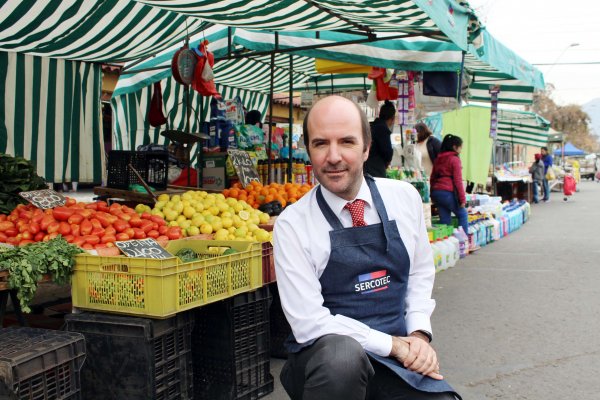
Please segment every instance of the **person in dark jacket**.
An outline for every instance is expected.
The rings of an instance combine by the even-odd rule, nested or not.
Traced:
[[[386,178],[386,170],[392,160],[393,154],[393,150],[390,138],[395,118],[396,109],[391,102],[387,101],[380,107],[379,117],[374,120],[371,124],[371,128],[372,140],[369,155],[367,160],[364,164],[364,171],[374,177]]]
[[[467,212],[465,208],[466,202],[466,197],[463,185],[462,172],[462,165],[459,156],[462,149],[463,140],[458,136],[449,134],[444,137],[441,146],[441,151],[434,163],[431,178],[431,196],[432,200],[437,206],[440,218],[440,222],[447,225],[451,225],[451,213],[453,213],[458,217],[459,224],[463,229],[465,233],[468,233],[468,223]]]
[[[533,184],[533,200],[536,205],[539,201],[539,191],[545,177],[545,167],[544,163],[542,159],[542,155],[538,153],[539,154],[535,154],[535,160],[531,166],[529,171],[532,176]]]
[[[441,141],[434,137],[430,129],[423,123],[417,123],[414,128],[417,133],[417,148],[421,154],[421,165],[429,177],[431,175],[434,162],[440,152],[441,146]]]

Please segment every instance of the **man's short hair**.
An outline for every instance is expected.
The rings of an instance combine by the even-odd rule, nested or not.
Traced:
[[[548,152],[548,148],[544,146],[545,147],[541,147],[541,150],[543,150],[547,152]]]
[[[384,104],[381,106],[379,114],[379,119],[385,121],[389,120],[390,119],[395,118],[396,109],[394,105],[390,101],[386,100]]]
[[[367,149],[371,142],[371,134],[369,122],[365,113],[355,102],[349,100],[353,105],[359,114],[361,121],[361,129],[363,141],[363,150]],[[308,122],[312,107],[311,107],[306,114],[304,118],[303,125],[303,138],[304,142],[307,152],[309,152],[309,135]]]

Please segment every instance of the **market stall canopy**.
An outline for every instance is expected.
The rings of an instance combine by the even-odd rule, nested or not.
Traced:
[[[469,86],[469,100],[489,102],[491,98],[489,90],[496,85],[499,90],[498,100],[500,104],[531,104],[533,100],[533,93],[535,89],[545,89],[543,74],[536,68],[527,62],[497,40],[484,28],[481,28],[479,37],[484,44],[478,48],[471,44],[465,60],[465,68],[472,80]]]
[[[548,141],[548,131],[550,127],[550,122],[538,115],[532,112],[519,111],[503,109],[498,109],[498,123],[497,140],[513,144],[519,144],[531,146],[546,146]]]
[[[554,151],[554,156],[583,156],[587,154],[586,152],[574,146],[571,142],[567,142],[563,148],[559,148]]]

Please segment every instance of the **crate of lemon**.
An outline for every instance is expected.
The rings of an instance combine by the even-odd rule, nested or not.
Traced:
[[[222,194],[208,193],[204,191],[189,191],[179,195],[173,195],[163,194],[159,196],[153,209],[142,204],[135,208],[137,212],[147,212],[162,217],[167,221],[169,226],[177,226],[181,228],[184,237],[212,234],[215,240],[229,240],[267,242],[272,239],[272,233],[259,227],[260,224],[267,224],[271,216],[250,206],[246,201],[233,198],[227,198]]]
[[[234,296],[238,294],[256,289],[263,285],[262,261],[262,247],[260,243],[244,241],[227,241],[182,239],[170,241],[165,248],[173,255],[187,253],[188,257],[175,257],[164,259],[131,258],[123,256],[103,257],[82,254],[75,257],[76,263],[72,280],[72,296],[73,306],[82,309],[156,318],[167,318],[183,311]]]

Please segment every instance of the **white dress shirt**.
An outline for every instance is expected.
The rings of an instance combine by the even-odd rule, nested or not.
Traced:
[[[390,354],[392,347],[392,336],[371,328],[356,320],[339,314],[334,316],[324,305],[319,279],[327,265],[330,253],[330,242],[329,233],[332,229],[318,206],[315,187],[296,203],[289,207],[277,218],[274,229],[274,254],[278,287],[283,309],[297,342],[302,343],[330,334],[347,335],[357,340],[366,350],[385,357]],[[395,220],[410,260],[409,280],[406,295],[406,309],[405,316],[407,332],[422,330],[432,333],[430,318],[436,303],[431,297],[435,273],[432,251],[427,234],[420,195],[412,185],[401,181],[376,178],[376,183],[390,219]],[[321,186],[323,196],[344,227],[352,227],[352,221],[349,211],[343,208],[348,201],[335,195]],[[356,199],[365,200],[365,222],[369,225],[381,222],[374,205],[367,183],[364,179]]]

